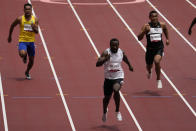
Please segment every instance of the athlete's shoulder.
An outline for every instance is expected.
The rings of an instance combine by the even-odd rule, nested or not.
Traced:
[[[22,20],[22,16],[18,16],[15,20],[14,23],[16,24],[20,24]]]
[[[23,15],[19,16],[16,18],[16,19],[20,21],[21,20],[22,20]]]
[[[160,22],[161,27],[162,26],[166,26],[166,23],[164,22]]]
[[[119,49],[118,47],[119,51],[123,52],[123,51],[120,47]]]
[[[161,27],[164,29],[166,29],[166,23],[164,22],[160,22]]]
[[[145,23],[144,26],[145,27],[151,26],[150,25],[149,23]]]

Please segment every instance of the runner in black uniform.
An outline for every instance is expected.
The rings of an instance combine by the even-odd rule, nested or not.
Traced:
[[[162,83],[160,79],[160,70],[161,68],[160,63],[162,58],[164,46],[162,39],[162,32],[164,32],[166,39],[166,45],[169,45],[169,40],[167,27],[166,27],[165,23],[161,22],[158,21],[158,13],[155,11],[151,11],[149,14],[149,16],[150,22],[142,27],[142,29],[138,36],[138,40],[142,40],[144,36],[145,35],[146,35],[147,43],[147,49],[145,58],[147,67],[146,65],[146,67],[148,72],[147,76],[149,80],[151,77],[151,70],[153,66],[153,61],[155,65],[155,69],[157,76],[157,86],[158,88],[162,88]]]

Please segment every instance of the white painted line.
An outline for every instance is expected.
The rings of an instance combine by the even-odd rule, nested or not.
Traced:
[[[7,120],[6,112],[4,99],[4,95],[3,90],[1,76],[1,72],[0,74],[0,93],[1,97],[2,109],[3,115],[4,125],[5,131],[8,131],[8,127]]]
[[[72,119],[71,116],[69,109],[64,96],[63,93],[60,83],[57,76],[56,72],[54,68],[54,66],[51,59],[50,55],[47,48],[45,40],[41,31],[40,26],[38,27],[39,29],[39,34],[43,44],[48,60],[53,74],[57,85],[58,89],[60,93],[61,98],[63,102],[66,112],[68,116],[69,121],[72,129],[74,131],[76,130]],[[32,9],[33,15],[36,16],[34,10],[35,9]],[[31,0],[28,0],[29,3],[31,3]]]
[[[118,2],[112,3],[116,5],[120,5],[135,4],[145,2],[145,0],[134,0],[136,1],[122,2]],[[46,0],[32,0],[35,1],[39,1],[44,3],[55,4],[68,4],[70,3],[66,3],[64,0],[60,1]],[[78,3],[72,3],[72,5],[79,5],[92,6],[105,5],[109,5],[106,3],[88,3],[82,2],[84,3],[80,3],[76,2]]]
[[[152,4],[149,0],[146,0],[151,7],[158,12],[165,21],[173,28],[184,41],[194,50],[195,53],[196,51],[196,47],[195,47],[191,44],[192,43],[188,41],[178,30],[165,16]]]
[[[95,45],[87,31],[87,30],[83,24],[83,23],[77,13],[72,4],[70,0],[67,0],[69,4],[72,9],[72,10],[77,18],[79,22],[82,27],[82,28],[84,31],[91,44],[93,47],[93,48],[95,51],[98,57],[100,56],[100,55]]]
[[[95,45],[86,29],[83,23],[77,13],[70,0],[67,0],[74,13],[83,29],[86,35],[94,49],[98,57],[100,56],[100,55]],[[135,123],[139,130],[139,131],[143,131],[142,130],[137,120],[136,119],[136,118],[133,113],[125,99],[121,92],[120,91],[120,95],[124,103],[133,119]]]
[[[163,75],[167,80],[173,88],[184,102],[193,114],[196,118],[196,113],[193,108],[192,108],[188,102],[183,96],[180,92],[172,82],[162,69],[161,68],[161,72]],[[110,5],[114,11],[124,24],[134,37],[136,40],[144,50],[145,52],[146,50],[146,49],[140,41],[139,42],[137,37],[130,27],[119,13],[111,3],[109,0],[106,1],[110,4]]]
[[[190,0],[186,0],[192,7],[196,8],[195,4],[193,4]]]

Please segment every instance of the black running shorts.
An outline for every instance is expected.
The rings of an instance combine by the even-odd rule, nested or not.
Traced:
[[[145,57],[146,64],[148,65],[152,65],[154,60],[155,55],[159,55],[162,56],[163,54],[163,48],[159,48],[161,49],[147,49]]]
[[[112,94],[114,90],[113,89],[113,85],[117,83],[119,83],[122,87],[123,81],[123,79],[121,78],[117,79],[105,79],[104,84],[104,95],[106,96],[108,96],[112,95]]]

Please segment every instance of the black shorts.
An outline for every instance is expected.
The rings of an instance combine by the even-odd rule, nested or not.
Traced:
[[[112,94],[114,90],[113,89],[113,85],[117,83],[119,83],[122,87],[123,81],[123,79],[121,78],[117,79],[111,79],[113,80],[109,79],[105,79],[104,84],[104,94],[105,96],[109,96],[112,95]]]
[[[160,49],[147,49],[145,57],[146,64],[148,65],[152,65],[154,60],[155,55],[159,55],[162,56],[163,54],[163,50],[164,52],[163,48],[158,48]]]

